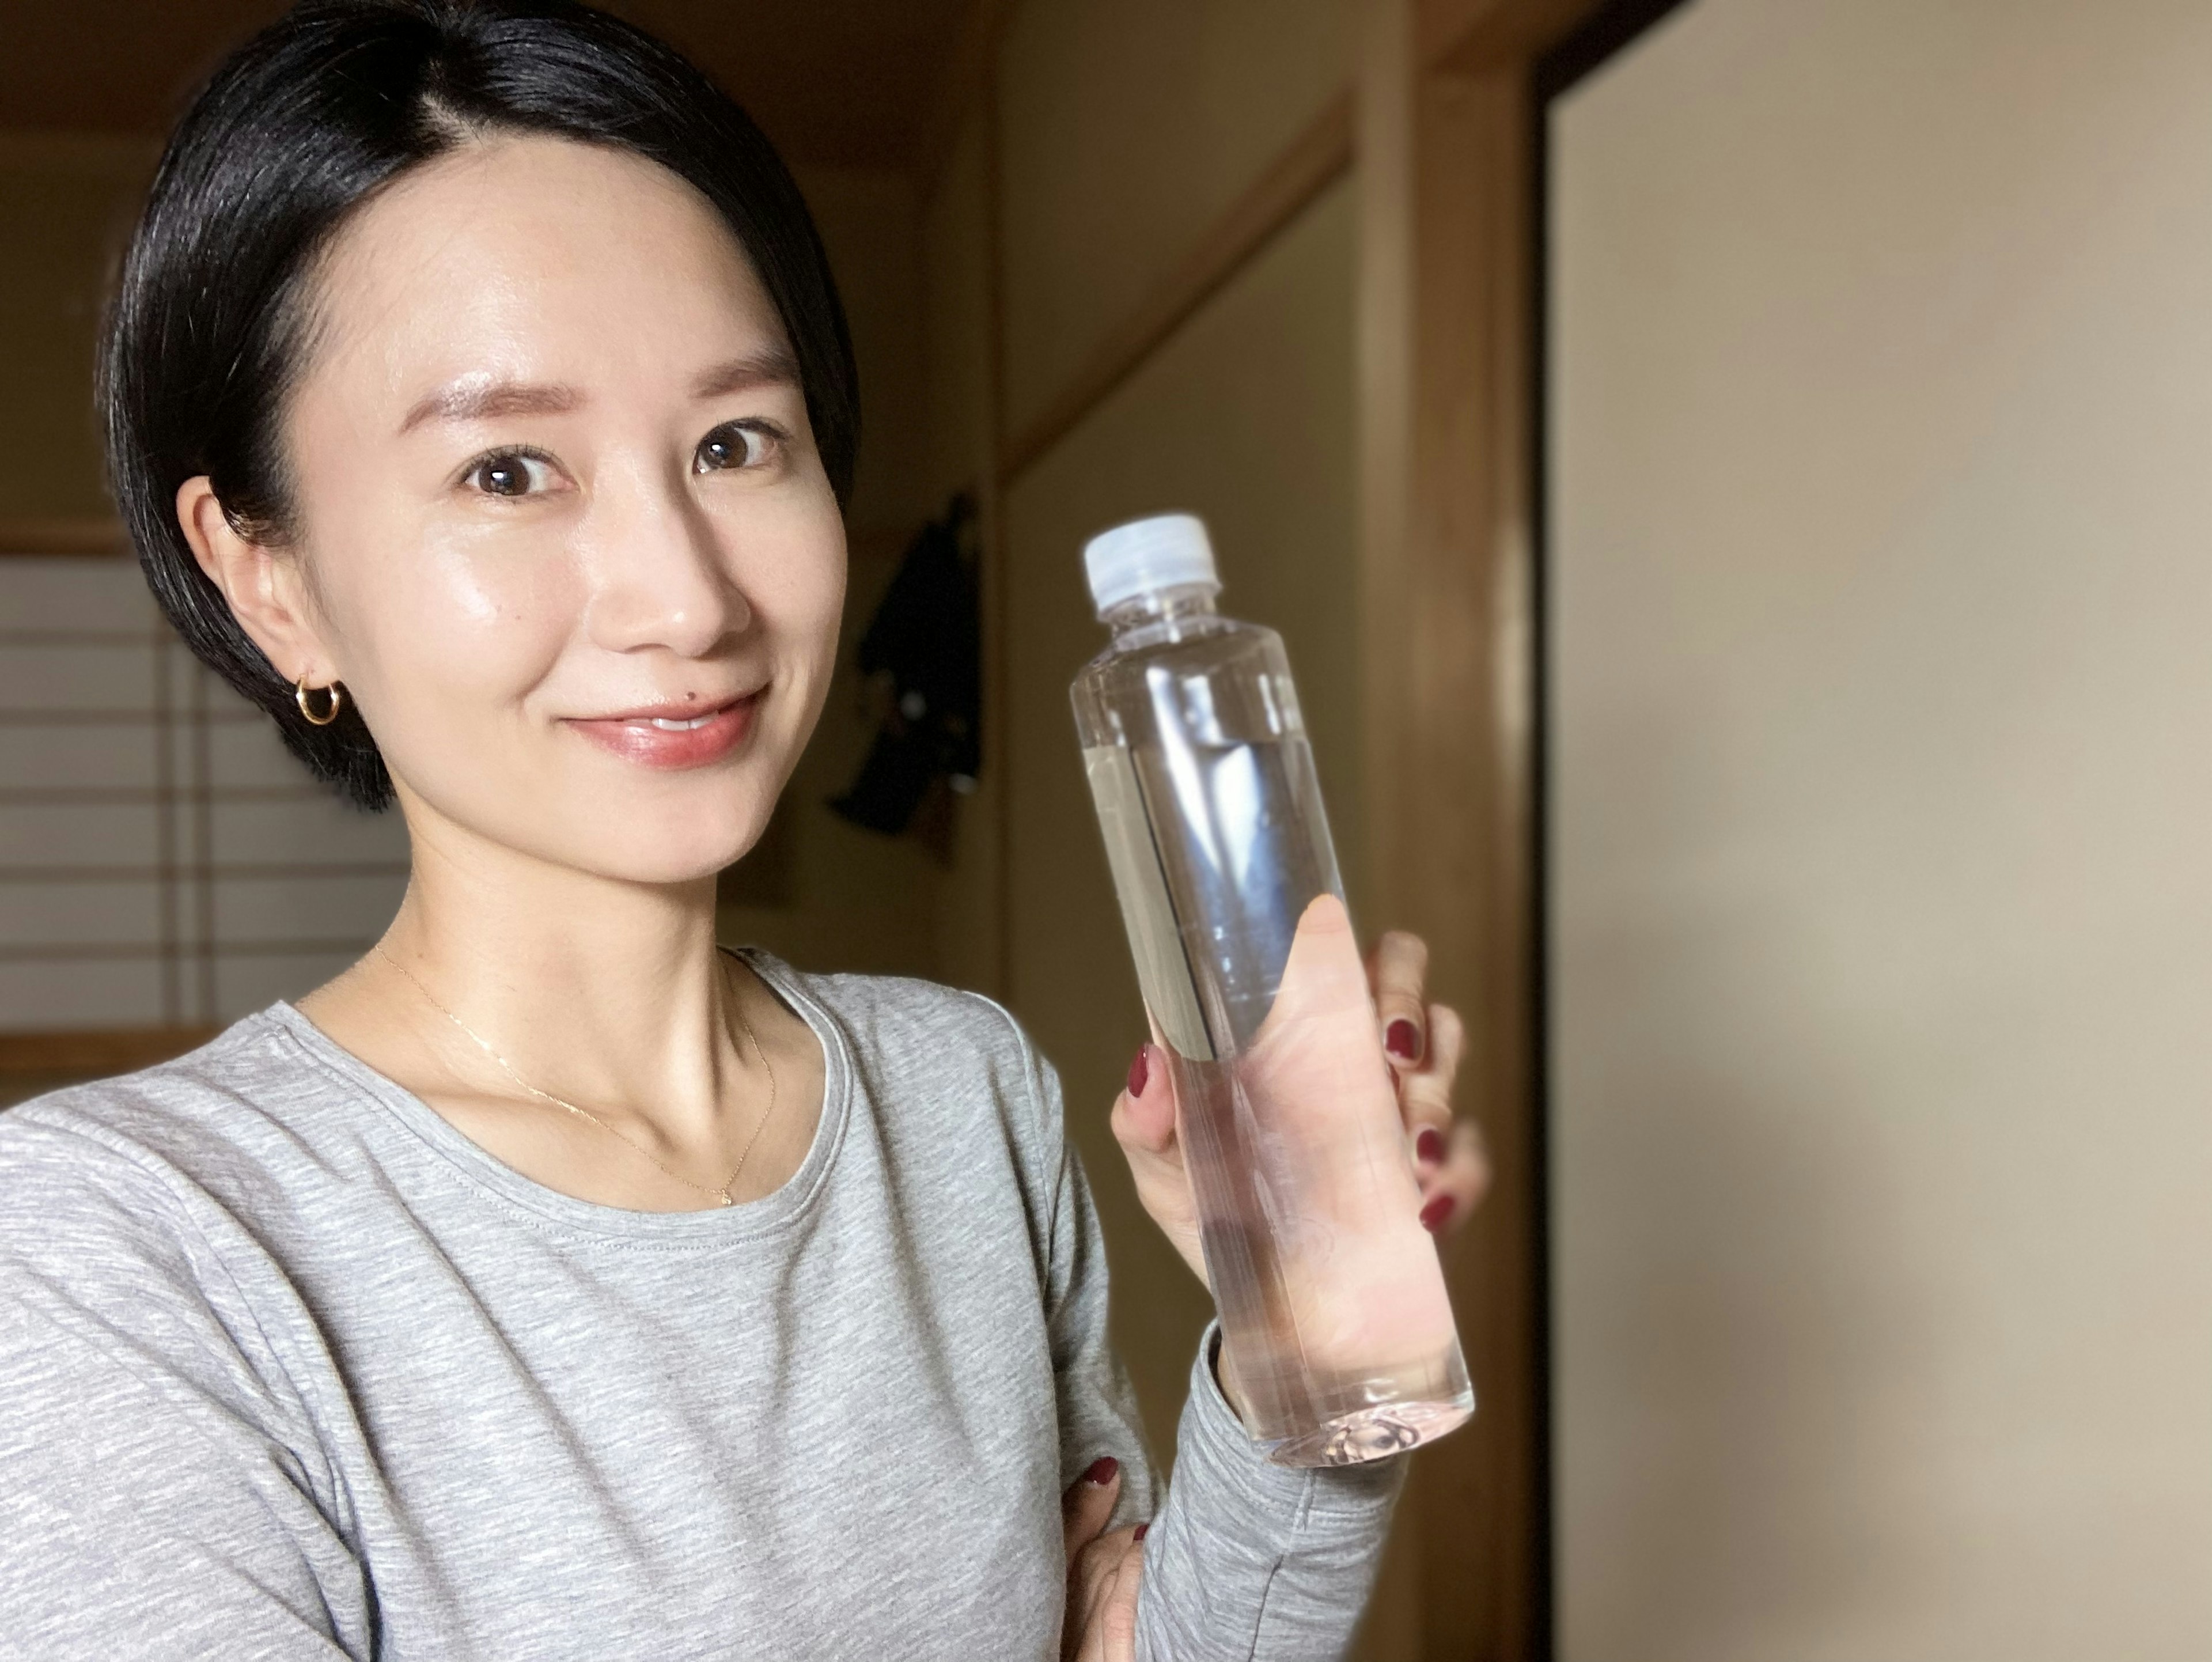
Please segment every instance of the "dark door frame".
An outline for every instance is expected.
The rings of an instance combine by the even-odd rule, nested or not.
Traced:
[[[1551,1170],[1550,852],[1553,667],[1550,646],[1552,568],[1549,517],[1550,474],[1551,117],[1555,101],[1613,59],[1689,0],[1609,0],[1533,64],[1529,113],[1531,300],[1529,397],[1530,658],[1532,729],[1529,752],[1528,1083],[1537,1198],[1539,1425],[1541,1501],[1540,1646],[1533,1653],[1547,1662],[1556,1654],[1554,1529],[1552,1507],[1553,1435],[1551,1412],[1553,1370]]]

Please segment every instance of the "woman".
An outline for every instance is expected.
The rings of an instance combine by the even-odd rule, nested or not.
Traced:
[[[1154,1489],[1127,1384],[1107,1343],[1103,1247],[1050,1072],[997,1006],[915,982],[811,975],[714,943],[714,874],[752,847],[817,719],[835,654],[857,398],[848,342],[820,247],[790,179],[745,118],[678,57],[624,24],[559,1],[325,0],[280,21],[222,67],[174,134],[124,270],[102,386],[117,491],[157,596],[194,650],[275,717],[297,754],[366,808],[397,803],[413,842],[411,885],[386,936],[345,975],[170,1065],[33,1102],[0,1123],[0,1651],[23,1655],[500,1658],[1237,1656],[1335,1654],[1363,1599],[1401,1464],[1304,1474],[1260,1461],[1201,1348],[1172,1493],[1139,1547]],[[1375,970],[1431,1214],[1471,1206],[1482,1178],[1471,1130],[1447,1138],[1457,1021],[1420,1003],[1419,943],[1396,937]],[[1147,1207],[1202,1275],[1168,1089],[1143,1051],[1114,1117]]]

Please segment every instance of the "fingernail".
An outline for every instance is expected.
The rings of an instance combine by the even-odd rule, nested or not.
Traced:
[[[1133,1534],[1133,1540],[1141,1542],[1146,1537],[1149,1529],[1149,1521],[1137,1525]]]
[[[1131,1064],[1127,1077],[1127,1094],[1133,1099],[1141,1096],[1148,1081],[1150,1068],[1149,1055],[1151,1047],[1147,1044],[1140,1047]]]
[[[1113,1457],[1101,1457],[1091,1464],[1085,1471],[1083,1482],[1102,1487],[1110,1482],[1118,1471],[1118,1461]]]
[[[1409,1062],[1418,1061],[1420,1054],[1420,1034],[1417,1025],[1409,1019],[1401,1017],[1390,1022],[1386,1029],[1385,1042],[1387,1050],[1400,1059]]]
[[[1421,1224],[1432,1233],[1441,1233],[1455,1209],[1456,1202],[1454,1196],[1439,1195],[1425,1205],[1419,1215]]]
[[[1422,1129],[1416,1140],[1416,1158],[1421,1163],[1431,1165],[1442,1164],[1446,1155],[1446,1142],[1442,1132],[1433,1127]]]

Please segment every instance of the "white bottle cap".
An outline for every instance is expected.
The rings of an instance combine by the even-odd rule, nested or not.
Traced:
[[[1085,546],[1084,559],[1091,592],[1100,616],[1138,595],[1173,587],[1204,584],[1218,590],[1220,586],[1205,524],[1192,514],[1169,514],[1127,522],[1092,537]]]

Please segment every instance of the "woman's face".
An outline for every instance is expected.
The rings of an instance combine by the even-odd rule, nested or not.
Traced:
[[[713,873],[753,846],[817,717],[832,666],[845,576],[842,521],[811,435],[796,368],[776,314],[736,240],[704,198],[672,174],[637,157],[558,139],[528,136],[468,146],[404,177],[353,218],[319,266],[303,373],[288,408],[287,435],[307,612],[329,672],[344,683],[381,749],[417,840],[477,837],[561,865],[629,880],[677,883]]]

